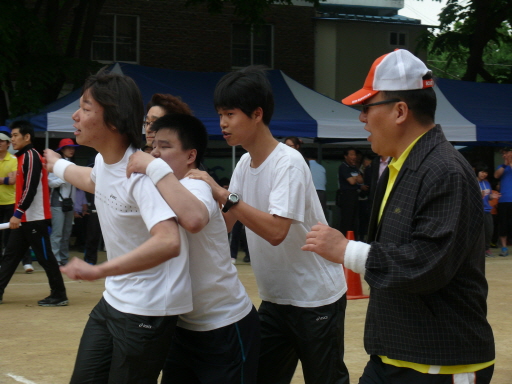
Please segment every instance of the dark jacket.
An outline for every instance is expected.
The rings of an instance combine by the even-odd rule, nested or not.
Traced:
[[[387,183],[389,169],[384,173],[379,181],[375,197],[376,203],[370,221],[368,241],[371,245],[366,265],[365,279],[371,287],[371,292],[365,328],[365,347],[368,353],[411,362],[434,365],[453,365],[481,363],[493,360],[495,356],[493,334],[486,317],[487,311],[486,300],[488,287],[484,273],[484,260],[483,213],[480,190],[473,171],[465,159],[445,138],[439,125],[425,134],[415,145],[402,167],[388,199],[381,220],[377,223],[379,209]]]

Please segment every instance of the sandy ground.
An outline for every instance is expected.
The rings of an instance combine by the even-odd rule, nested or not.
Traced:
[[[24,273],[21,267],[16,272],[4,295],[4,304],[0,305],[0,383],[11,384],[17,383],[32,384],[68,384],[72,370],[79,340],[89,312],[99,299],[103,290],[104,281],[88,282],[78,282],[65,279],[70,305],[66,307],[46,308],[37,306],[37,301],[50,294],[45,273],[38,264],[34,263],[36,271],[30,275]],[[512,384],[512,364],[506,359],[512,355],[512,335],[510,323],[512,316],[512,307],[510,297],[512,290],[512,256],[486,259],[487,273],[490,287],[488,303],[489,320],[493,327],[496,340],[496,368],[492,384]],[[356,384],[368,358],[363,347],[363,329],[368,300],[349,300],[346,316],[345,347],[345,360],[350,372],[352,384]],[[256,306],[260,303],[251,266],[240,261],[237,265],[240,278]],[[292,384],[304,383],[301,370],[299,365]],[[363,291],[368,289],[363,280]],[[102,253],[100,260],[106,256]]]

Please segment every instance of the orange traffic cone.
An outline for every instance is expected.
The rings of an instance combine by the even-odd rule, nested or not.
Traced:
[[[347,293],[347,298],[348,300],[369,298],[369,296],[363,294],[361,280],[360,275],[345,267],[344,266],[345,276],[348,288]],[[349,240],[355,240],[353,231],[347,231],[346,238]]]

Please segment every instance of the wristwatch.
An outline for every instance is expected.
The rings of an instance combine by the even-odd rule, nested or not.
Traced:
[[[222,212],[227,213],[232,206],[237,204],[240,200],[240,196],[238,194],[234,193],[230,193],[225,204],[224,205],[222,209]]]

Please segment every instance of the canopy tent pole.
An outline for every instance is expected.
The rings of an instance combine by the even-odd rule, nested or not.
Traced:
[[[46,131],[45,134],[45,148],[49,148],[49,131]]]

